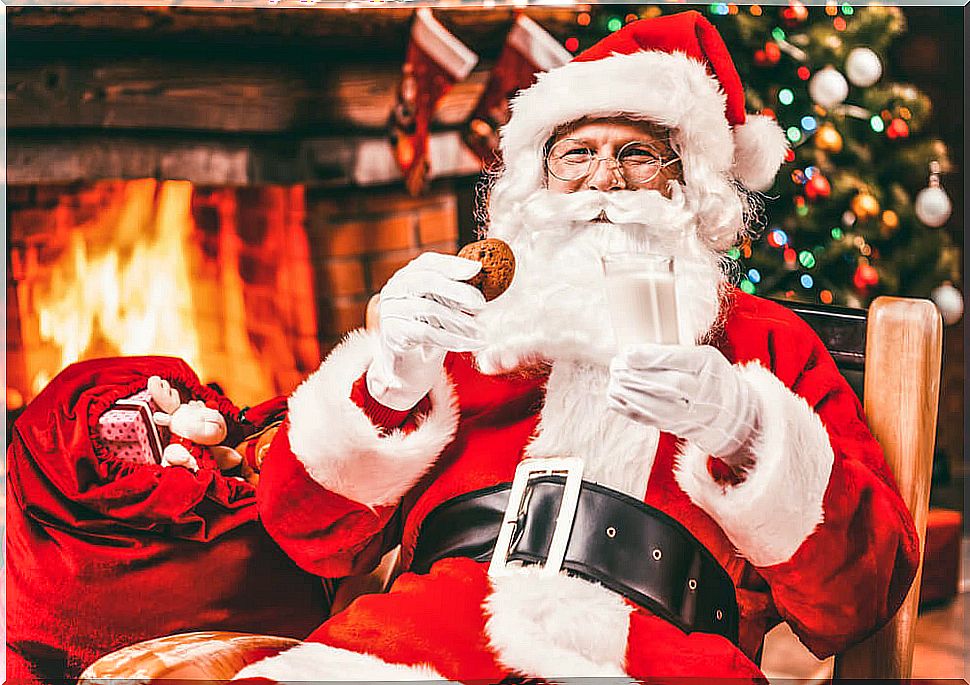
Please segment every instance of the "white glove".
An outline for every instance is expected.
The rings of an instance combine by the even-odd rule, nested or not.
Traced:
[[[372,397],[385,406],[397,410],[407,410],[417,404],[428,392],[440,376],[445,356],[448,351],[476,351],[484,346],[481,329],[473,316],[485,306],[485,298],[478,289],[462,281],[473,277],[481,268],[480,262],[449,255],[430,252],[420,255],[395,273],[381,290],[379,304],[380,349],[367,370],[367,387]]]
[[[611,408],[632,419],[689,440],[708,454],[720,457],[733,465],[749,457],[745,448],[760,430],[760,403],[755,392],[721,353],[711,346],[692,346],[646,344],[629,346],[611,361],[608,401]]]

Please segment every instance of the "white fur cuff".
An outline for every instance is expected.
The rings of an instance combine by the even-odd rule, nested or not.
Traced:
[[[430,392],[431,410],[410,433],[394,430],[386,433],[372,423],[361,408],[350,399],[352,387],[367,369],[379,345],[376,334],[357,331],[349,334],[312,375],[298,387],[289,400],[290,446],[313,480],[329,490],[369,506],[395,504],[427,471],[455,435],[458,422],[458,405],[450,379],[444,369]]]
[[[431,681],[441,682],[446,680],[429,665],[409,665],[388,663],[373,655],[336,648],[321,643],[307,642],[291,648],[275,656],[260,660],[242,669],[234,678],[264,677],[282,683],[326,682],[330,681],[351,682],[386,682],[419,681],[427,683]]]
[[[769,371],[755,362],[736,368],[760,398],[762,406],[761,433],[753,448],[756,461],[743,482],[735,486],[718,484],[707,470],[708,455],[688,442],[678,459],[675,474],[677,482],[694,503],[714,518],[740,553],[756,566],[765,567],[788,561],[823,519],[822,500],[828,484],[834,457],[828,434],[821,420],[805,400],[795,394]]]

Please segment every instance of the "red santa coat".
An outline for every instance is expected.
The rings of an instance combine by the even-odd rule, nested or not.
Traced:
[[[277,679],[394,678],[500,679],[511,673],[539,677],[623,674],[651,680],[682,676],[763,678],[753,662],[767,630],[784,619],[819,658],[835,653],[876,629],[897,611],[914,577],[919,546],[913,524],[855,396],[817,336],[801,319],[778,304],[734,291],[724,328],[714,343],[761,396],[763,427],[755,464],[741,484],[726,485],[712,478],[710,457],[671,434],[659,433],[653,452],[640,454],[646,479],[644,502],[673,516],[712,552],[734,581],[740,610],[739,647],[718,635],[688,634],[603,588],[569,576],[542,580],[526,571],[512,578],[488,579],[486,565],[466,559],[442,559],[425,575],[404,573],[387,594],[365,596],[322,625],[305,644],[241,672]],[[426,514],[456,495],[508,481],[543,421],[556,428],[563,450],[577,449],[568,422],[557,426],[552,405],[569,401],[554,394],[554,375],[480,375],[467,355],[449,354],[443,375],[424,401],[411,412],[391,412],[369,397],[362,378],[378,344],[372,334],[353,333],[290,398],[287,430],[280,431],[263,465],[257,500],[266,529],[301,567],[326,578],[371,571],[385,550],[400,542],[406,569]],[[621,441],[612,449],[619,454],[629,447]]]

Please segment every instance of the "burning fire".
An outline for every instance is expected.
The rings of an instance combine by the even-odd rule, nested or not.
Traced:
[[[99,218],[98,226],[80,226],[71,233],[68,252],[52,269],[47,287],[36,289],[34,299],[41,339],[55,344],[61,353],[57,371],[78,360],[101,355],[165,354],[183,358],[201,376],[204,372],[194,321],[190,284],[190,269],[186,248],[193,224],[190,212],[192,188],[189,182],[141,180],[125,184],[124,201]],[[50,380],[51,370],[39,369],[32,379],[32,390],[36,395]]]
[[[22,355],[16,362],[19,388],[29,401],[64,367],[83,359],[135,355],[167,355],[183,359],[204,382],[216,381],[237,405],[254,404],[290,391],[319,362],[312,269],[302,214],[302,188],[266,187],[255,200],[251,192],[242,205],[237,189],[209,189],[198,195],[190,182],[145,180],[100,181],[64,197],[41,225],[12,222],[13,234],[21,246],[13,255]],[[93,219],[79,218],[74,206],[97,211]]]

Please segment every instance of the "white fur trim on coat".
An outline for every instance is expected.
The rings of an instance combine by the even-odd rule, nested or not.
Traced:
[[[740,553],[756,566],[765,567],[788,561],[807,538],[823,520],[823,499],[835,458],[825,426],[807,402],[789,389],[773,373],[756,363],[736,367],[761,400],[761,432],[752,449],[756,461],[743,482],[735,486],[718,484],[711,476],[707,468],[708,455],[688,442],[679,456],[675,472],[676,481],[694,503],[715,519]]]
[[[542,576],[537,568],[524,566],[511,575],[491,579],[492,591],[483,604],[487,616],[486,631],[491,646],[501,664],[518,674],[534,678],[554,679],[584,677],[624,677],[630,617],[633,610],[619,595],[599,585],[566,575]]]
[[[352,386],[367,369],[377,350],[378,342],[376,334],[357,331],[349,334],[312,375],[300,385],[289,399],[290,447],[313,480],[330,490],[358,502],[372,506],[394,504],[423,476],[455,435],[458,422],[458,404],[450,379],[444,369],[430,392],[431,410],[410,433],[394,430],[386,433],[371,422],[360,407],[350,399]]]
[[[283,683],[298,683],[336,681],[351,682],[446,681],[443,677],[428,665],[415,665],[391,664],[372,655],[336,648],[321,643],[307,642],[293,647],[275,656],[266,658],[244,667],[234,678],[264,677]]]

